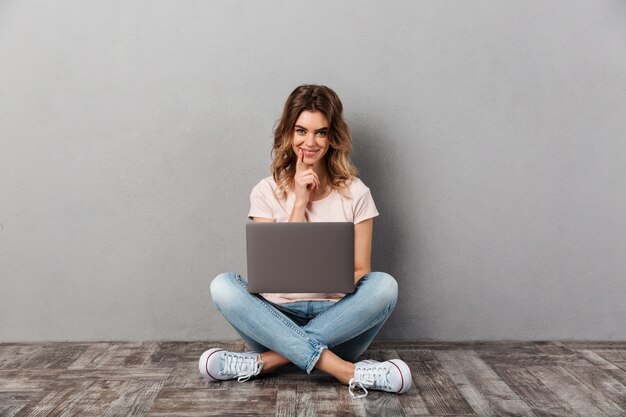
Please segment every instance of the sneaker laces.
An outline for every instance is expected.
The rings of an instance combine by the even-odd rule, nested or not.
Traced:
[[[349,380],[349,391],[351,396],[356,399],[365,397],[369,394],[366,388],[377,389],[386,388],[390,390],[392,389],[391,384],[387,377],[390,368],[381,364],[379,365],[365,366],[356,368],[354,377]],[[365,392],[362,394],[356,396],[353,389],[359,387]]]
[[[259,374],[263,366],[263,361],[257,359],[253,357],[245,356],[236,353],[228,352],[224,352],[222,358],[224,361],[224,365],[219,374],[229,374],[234,375],[233,378],[238,378],[238,382],[245,382],[251,377]]]

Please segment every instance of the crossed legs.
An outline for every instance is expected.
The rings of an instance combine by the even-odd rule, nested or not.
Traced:
[[[309,321],[306,326],[299,326],[288,317],[261,297],[247,292],[247,285],[237,274],[231,273],[220,274],[211,282],[211,294],[214,302],[218,309],[250,346],[259,352],[264,363],[262,373],[269,373],[290,362],[309,373],[315,367],[335,377],[345,385],[354,373],[354,364],[347,359],[354,359],[367,348],[386,320],[395,306],[397,299],[397,284],[394,278],[384,272],[372,272],[363,277],[357,284],[355,292],[347,295],[341,300]],[[343,352],[343,358],[328,348]]]

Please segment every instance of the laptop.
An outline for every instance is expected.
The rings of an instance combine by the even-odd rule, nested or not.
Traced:
[[[248,290],[251,293],[354,293],[354,224],[349,222],[252,222],[246,225],[246,241]]]

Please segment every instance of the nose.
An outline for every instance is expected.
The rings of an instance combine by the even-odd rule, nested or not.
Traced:
[[[310,132],[312,133],[307,134],[305,138],[305,144],[310,147],[314,146],[316,143],[315,138],[315,134],[314,132]]]

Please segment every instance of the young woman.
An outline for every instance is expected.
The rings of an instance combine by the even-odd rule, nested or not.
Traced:
[[[253,351],[240,353],[214,348],[203,353],[199,361],[200,374],[213,381],[237,378],[241,382],[260,374],[269,373],[290,362],[308,373],[317,368],[335,377],[342,383],[348,385],[350,394],[355,398],[366,397],[368,388],[403,394],[411,387],[411,372],[406,363],[398,358],[382,362],[365,360],[353,363],[368,347],[395,307],[397,300],[397,283],[393,277],[383,272],[370,272],[373,218],[379,215],[368,187],[357,176],[357,171],[350,160],[352,145],[351,134],[342,114],[343,106],[335,92],[326,86],[302,85],[295,89],[287,99],[282,116],[274,132],[272,175],[260,181],[251,192],[249,218],[256,222],[353,222],[355,226],[355,291],[349,294],[279,293],[249,294],[243,277],[234,273],[223,273],[212,279],[210,289],[213,302]],[[309,259],[302,253],[303,264],[322,260]],[[362,395],[355,394],[356,389],[363,389]]]

